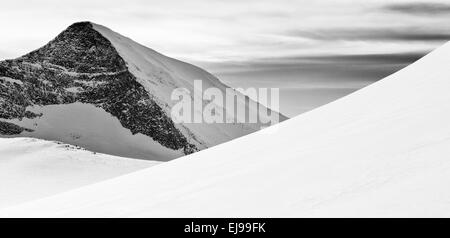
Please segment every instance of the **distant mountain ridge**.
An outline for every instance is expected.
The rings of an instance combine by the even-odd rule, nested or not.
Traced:
[[[167,160],[183,155],[189,154],[258,130],[258,125],[245,124],[227,125],[190,125],[174,124],[170,116],[170,94],[173,89],[179,87],[190,87],[194,79],[201,79],[206,86],[214,86],[224,90],[225,86],[213,76],[200,68],[169,58],[136,43],[104,27],[88,22],[80,22],[72,25],[43,47],[17,59],[0,61],[0,136],[5,137],[27,136],[60,141],[85,147],[90,150],[123,156],[146,159]],[[104,110],[103,114],[97,111],[98,116],[91,119],[89,135],[81,132],[89,123],[71,123],[96,110],[86,106],[91,105]],[[102,121],[109,120],[111,116],[120,122],[121,128],[103,128],[101,132],[95,129],[102,126]],[[48,106],[63,105],[71,116],[58,114],[62,109],[52,109],[54,115],[48,113]],[[106,136],[104,131],[123,130]],[[151,146],[139,141],[145,138]],[[130,131],[130,135],[124,136],[124,130]],[[68,110],[67,105],[78,104]],[[243,95],[241,101],[246,101]],[[143,138],[134,138],[138,135]]]

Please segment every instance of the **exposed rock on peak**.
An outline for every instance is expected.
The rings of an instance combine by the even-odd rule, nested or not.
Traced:
[[[84,147],[89,150],[123,156],[155,160],[168,160],[218,144],[255,131],[260,127],[256,124],[175,124],[170,117],[170,110],[173,105],[170,96],[174,89],[181,87],[193,90],[193,80],[202,80],[204,87],[215,87],[225,91],[226,86],[211,74],[195,66],[167,57],[114,32],[105,27],[88,22],[80,22],[72,25],[43,47],[19,58],[0,62],[0,136],[24,136],[59,141]],[[69,115],[55,114],[49,106],[81,104],[94,106],[103,110],[102,118],[93,118],[92,123],[99,124],[81,126],[78,122],[87,117],[83,114],[93,111],[90,107],[85,108],[77,106],[59,109],[75,108],[80,111],[68,111]],[[120,126],[103,129],[102,121],[107,121],[112,117],[120,122]],[[246,98],[240,94],[237,104],[245,104]],[[86,132],[86,128],[93,129]]]
[[[50,105],[69,104],[78,102],[95,105],[118,119],[124,128],[130,130],[132,134],[142,134],[148,136],[163,146],[187,155],[197,150],[194,145],[190,145],[185,137],[175,126],[171,120],[153,100],[146,90],[137,82],[135,78],[127,69],[125,62],[106,38],[92,28],[92,24],[88,22],[81,22],[72,25],[43,47],[15,60],[11,60],[0,62],[0,120],[2,127],[0,134],[11,136],[12,135],[34,136],[33,131],[38,130],[39,125],[33,125],[38,128],[22,128],[20,125],[23,119],[33,119],[37,117],[29,108],[43,107]],[[79,144],[73,138],[64,135],[52,137],[40,134],[45,139],[57,139],[68,143]],[[82,144],[87,148],[96,151],[98,146]],[[107,148],[100,151],[105,153],[109,152]],[[146,159],[161,159],[142,156]],[[122,156],[127,156],[125,152]]]
[[[91,22],[80,22],[72,25],[60,34],[53,40],[45,46],[22,57],[24,61],[43,63],[48,63],[64,67],[64,68],[73,72],[84,73],[101,73],[127,70],[126,69],[125,63],[108,40],[95,30]]]

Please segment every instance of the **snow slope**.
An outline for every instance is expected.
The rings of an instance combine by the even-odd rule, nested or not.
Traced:
[[[113,156],[95,153],[71,146],[65,144],[28,138],[0,138],[0,208],[25,202],[59,193],[90,184],[149,167],[157,164],[157,162],[122,158]]]
[[[203,89],[212,88],[216,88],[220,90],[225,94],[225,90],[229,87],[222,83],[216,77],[204,70],[195,66],[163,55],[113,31],[103,26],[92,23],[93,29],[97,31],[110,41],[119,54],[125,61],[129,70],[152,96],[169,116],[171,113],[171,108],[178,102],[171,99],[172,92],[177,88],[184,88],[190,91],[192,97],[197,97],[198,100],[202,100],[201,95],[194,93],[194,80],[201,80]],[[188,135],[194,134],[190,139],[198,148],[202,149],[207,148],[259,130],[264,125],[260,123],[216,123],[212,124],[202,123],[183,123],[177,125],[179,130]],[[236,105],[242,105],[249,114],[254,114],[258,115],[257,107],[253,108],[246,105],[246,97],[238,91]],[[227,121],[232,121],[236,118],[228,112],[225,117]],[[279,114],[280,121],[287,120],[285,116]],[[199,114],[201,118],[202,111],[193,111],[193,114]],[[203,102],[203,106],[206,106],[207,102]],[[258,104],[260,108],[266,108]],[[222,105],[217,107],[224,108]]]
[[[275,217],[450,217],[450,95],[447,91],[450,87],[450,42],[412,65],[370,86],[330,104],[279,124],[277,131],[271,134],[264,130],[168,163],[45,199],[0,211],[0,216],[9,217],[164,217],[168,216],[185,217],[252,217],[256,216]]]
[[[183,155],[181,151],[175,151],[165,147],[152,139],[139,133],[134,135],[127,129],[121,125],[119,120],[100,108],[93,105],[76,102],[71,104],[52,105],[28,107],[27,110],[42,115],[41,117],[31,118],[3,120],[2,121],[9,122],[22,127],[32,129],[32,132],[23,131],[20,136],[39,138],[47,140],[62,141],[73,145],[77,145],[92,151],[125,157],[140,158],[144,158],[148,160],[167,161],[179,157]]]

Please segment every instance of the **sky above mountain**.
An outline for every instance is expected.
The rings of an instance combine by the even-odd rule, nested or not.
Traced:
[[[189,1],[171,0],[160,1],[146,0],[88,0],[65,1],[53,0],[24,0],[8,1],[2,0],[0,11],[0,27],[2,34],[0,41],[0,59],[15,58],[43,45],[73,22],[89,20],[106,26],[162,53],[200,66],[215,74],[230,86],[281,87],[281,111],[290,116],[306,111],[354,91],[399,70],[450,39],[450,4],[446,1],[366,0],[362,1],[338,0],[329,1],[289,0],[274,1],[268,0],[223,1],[215,0],[193,0]]]

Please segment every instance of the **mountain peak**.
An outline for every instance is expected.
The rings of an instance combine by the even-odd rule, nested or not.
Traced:
[[[69,26],[68,28],[79,27],[93,26],[92,25],[93,23],[89,21],[78,21],[80,22],[76,22]]]
[[[70,26],[43,47],[17,59],[0,62],[0,102],[6,102],[0,109],[0,135],[11,135],[35,137],[75,144],[94,151],[136,158],[168,160],[197,150],[176,127],[169,116],[128,70],[126,62],[107,38],[94,28],[91,22],[78,22]],[[112,118],[116,119],[108,126],[106,122]],[[87,123],[85,118],[90,118]]]
[[[92,28],[92,22],[88,21],[82,21],[80,22],[76,22],[69,26],[68,29],[77,29],[82,30]]]
[[[94,26],[102,26],[100,25],[90,21],[80,21],[72,24],[68,27],[67,27],[65,31],[70,30],[68,31],[77,32],[85,32],[96,31],[94,28]]]
[[[71,25],[45,46],[18,59],[0,62],[0,102],[6,102],[0,109],[0,125],[10,134],[54,140],[77,145],[93,151],[136,158],[163,160],[168,160],[222,143],[258,130],[262,125],[258,123],[230,123],[226,124],[214,123],[175,123],[171,117],[171,110],[177,102],[171,99],[172,92],[180,87],[194,92],[194,81],[201,80],[204,88],[217,88],[225,92],[227,87],[211,74],[200,68],[178,60],[167,57],[105,27],[85,20]],[[257,115],[258,111],[246,106],[246,97],[238,93],[236,105],[244,105],[249,113]],[[223,114],[226,120],[235,119],[235,115],[227,115],[222,106]],[[117,122],[106,123],[112,116]],[[203,113],[201,108],[193,113]]]
[[[43,47],[20,58],[35,62],[44,62],[61,66],[71,71],[79,73],[99,73],[125,70],[123,59],[119,55],[112,45],[111,42],[94,29],[92,23],[87,21],[74,23],[61,33],[53,40]]]

